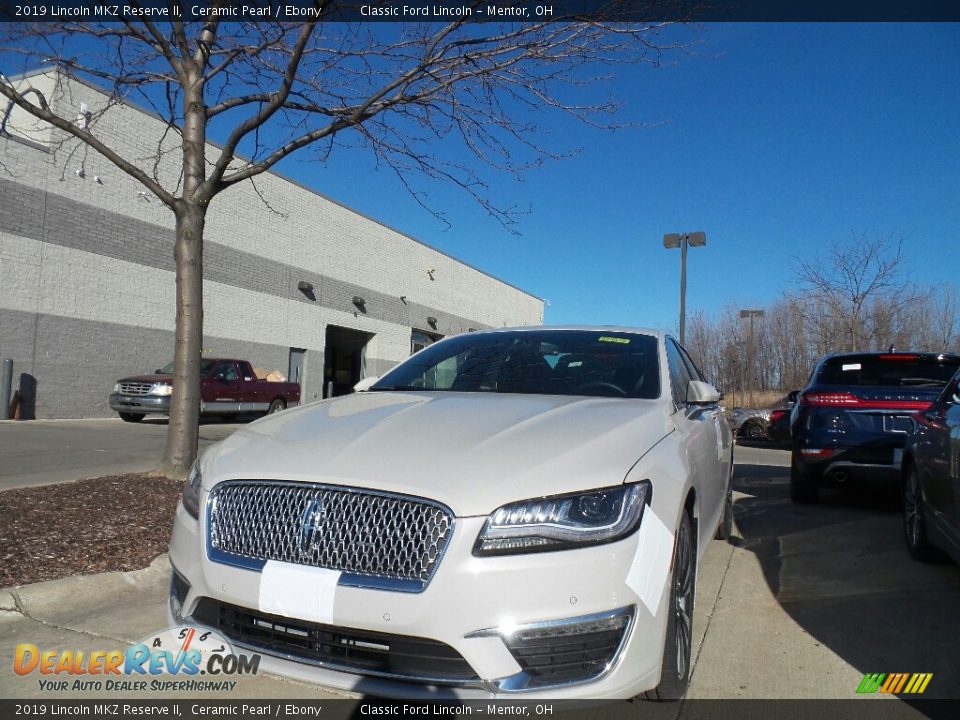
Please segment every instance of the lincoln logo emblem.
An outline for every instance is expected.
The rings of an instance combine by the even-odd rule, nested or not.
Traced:
[[[301,527],[299,537],[300,552],[303,557],[309,556],[320,547],[322,539],[321,528],[325,511],[322,498],[316,497],[308,503],[301,516]]]

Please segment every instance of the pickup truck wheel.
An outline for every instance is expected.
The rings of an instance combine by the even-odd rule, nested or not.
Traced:
[[[275,398],[271,403],[267,411],[267,414],[274,414],[283,410],[286,408],[286,402],[280,398]]]
[[[145,416],[144,414],[138,413],[118,412],[119,416],[124,422],[135,423],[139,423]]]
[[[790,476],[790,493],[791,499],[794,503],[803,504],[816,503],[819,499],[819,490],[816,476],[808,472],[801,471],[795,456],[792,453]]]

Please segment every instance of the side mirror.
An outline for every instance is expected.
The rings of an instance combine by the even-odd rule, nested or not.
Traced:
[[[687,404],[698,405],[707,405],[719,403],[721,395],[715,387],[705,382],[695,380],[691,380],[688,385],[686,400]]]
[[[357,383],[353,387],[354,392],[365,392],[379,380],[381,376],[369,376],[362,379]]]

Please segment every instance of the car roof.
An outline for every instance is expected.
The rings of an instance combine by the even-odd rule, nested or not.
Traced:
[[[946,352],[928,351],[871,351],[857,352],[842,352],[830,353],[821,358],[820,362],[822,362],[833,359],[878,357],[882,356],[901,355],[911,355],[925,358],[938,359],[946,359],[960,361],[960,355]]]
[[[477,331],[477,333],[489,333],[526,331],[565,331],[588,332],[614,332],[653,336],[661,340],[668,336],[666,332],[658,329],[637,327],[609,325],[537,325],[533,326],[522,326],[498,328],[493,328]]]

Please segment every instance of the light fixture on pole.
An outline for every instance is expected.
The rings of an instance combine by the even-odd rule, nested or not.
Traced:
[[[685,344],[685,303],[686,281],[686,255],[688,246],[704,246],[706,242],[706,234],[702,231],[685,233],[671,233],[663,235],[663,243],[665,248],[681,248],[681,275],[680,298],[680,314],[679,327],[680,343]]]

